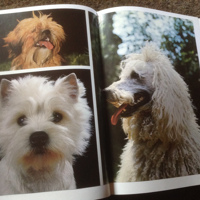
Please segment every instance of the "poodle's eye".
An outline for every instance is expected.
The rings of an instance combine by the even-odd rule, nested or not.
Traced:
[[[140,78],[139,74],[134,71],[133,70],[130,76],[131,79],[139,79]]]
[[[17,124],[20,126],[25,126],[27,123],[27,117],[24,115],[20,116],[17,120]]]
[[[52,118],[52,122],[56,123],[60,122],[63,118],[63,115],[61,113],[57,112],[53,112]]]
[[[121,67],[122,69],[125,68],[126,63],[124,62],[126,61],[122,61],[121,63]]]

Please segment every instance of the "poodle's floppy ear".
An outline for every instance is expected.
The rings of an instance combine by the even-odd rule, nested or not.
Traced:
[[[151,60],[151,64],[154,72],[152,85],[154,89],[154,92],[152,96],[152,103],[153,101],[152,110],[152,115],[156,118],[158,123],[157,126],[160,130],[159,132],[167,136],[169,141],[171,139],[176,140],[179,136],[180,131],[179,130],[185,126],[190,119],[195,117],[192,106],[190,95],[188,89],[188,87],[180,75],[176,72],[171,64],[169,59],[161,52],[154,52],[158,54],[156,55],[155,60]],[[166,131],[168,135],[163,133]]]

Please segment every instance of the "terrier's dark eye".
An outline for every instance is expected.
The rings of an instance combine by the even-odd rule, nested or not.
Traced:
[[[56,123],[60,122],[63,118],[63,115],[61,113],[57,112],[53,112],[52,118],[52,122]]]
[[[139,79],[140,78],[139,74],[134,71],[133,70],[130,76],[131,79]]]
[[[20,126],[25,126],[27,123],[27,117],[24,115],[20,116],[17,120],[17,124]]]

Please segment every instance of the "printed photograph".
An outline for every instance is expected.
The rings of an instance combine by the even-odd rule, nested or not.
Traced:
[[[0,71],[14,70],[34,68],[69,65],[89,65],[88,44],[86,26],[85,11],[73,9],[61,9],[57,10],[47,10],[23,12],[8,14],[0,14],[0,50],[1,56],[0,67]]]
[[[39,192],[77,189],[96,186],[100,185],[99,169],[97,147],[96,135],[94,119],[93,104],[90,77],[90,70],[85,70],[56,70],[39,72],[8,75],[1,76],[0,85],[1,96],[0,131],[1,160],[0,165],[0,195],[32,193]]]
[[[126,182],[145,181],[187,176],[200,173],[200,132],[199,128],[200,120],[200,97],[199,92],[200,84],[199,63],[195,38],[193,22],[189,20],[151,13],[132,10],[133,11],[122,10],[119,11],[100,15],[100,30],[103,60],[103,66],[105,77],[105,86],[104,90],[106,94],[107,106],[107,129],[110,157],[108,161],[110,168],[110,180],[115,182]]]

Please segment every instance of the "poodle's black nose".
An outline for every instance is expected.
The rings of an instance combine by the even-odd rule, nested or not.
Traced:
[[[112,101],[110,102],[114,101],[115,102],[116,101],[114,93],[115,95],[115,92],[111,89],[106,88],[106,90],[105,88],[102,92],[102,94],[107,101]]]
[[[30,136],[29,140],[32,148],[44,148],[49,142],[49,137],[47,133],[43,131],[39,131],[32,133]]]

